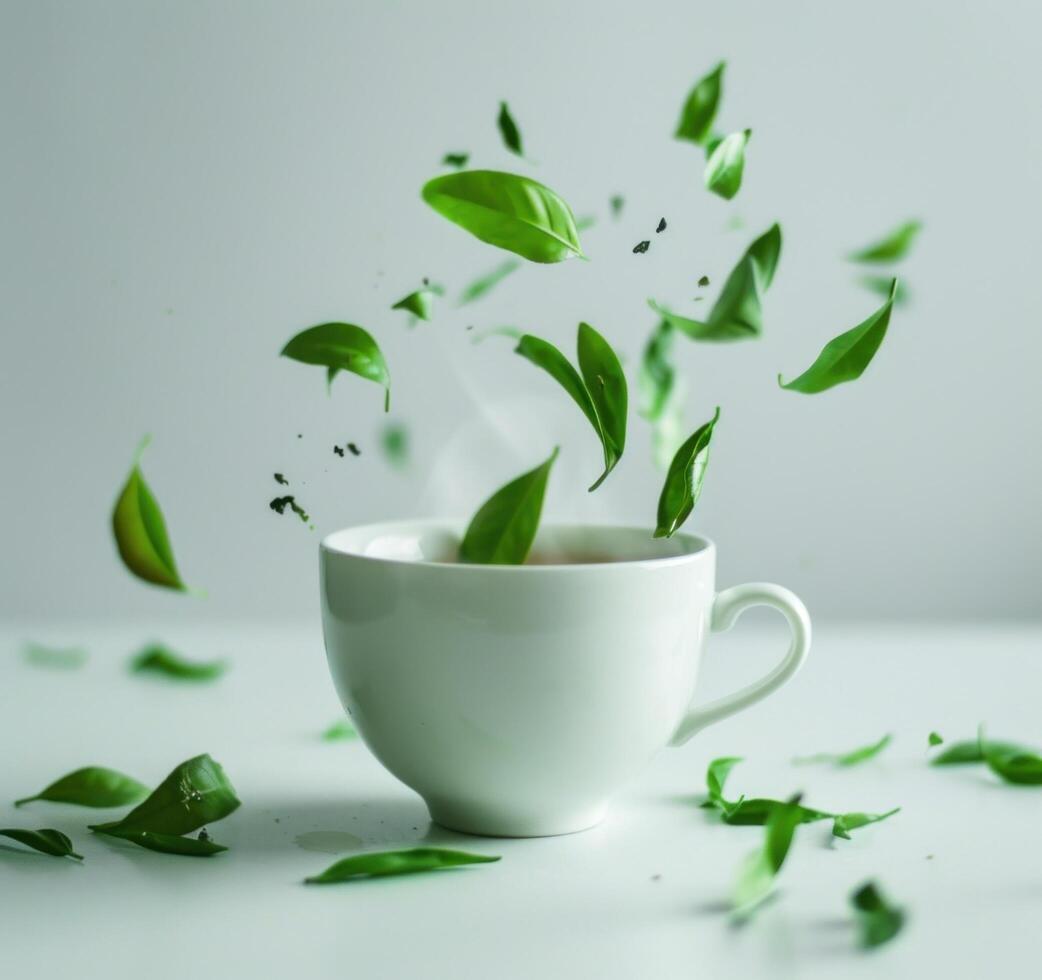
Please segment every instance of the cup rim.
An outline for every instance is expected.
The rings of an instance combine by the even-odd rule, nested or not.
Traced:
[[[505,564],[473,564],[367,554],[337,545],[334,540],[349,532],[383,531],[390,532],[399,529],[441,530],[459,534],[467,521],[442,518],[419,518],[378,521],[344,527],[325,535],[319,543],[320,554],[356,559],[379,564],[441,570],[443,574],[471,574],[480,572],[499,575],[563,574],[594,571],[618,574],[626,570],[643,567],[668,567],[715,555],[716,543],[707,536],[678,531],[671,538],[683,542],[690,549],[678,554],[600,562],[523,565]],[[540,523],[540,530],[604,530],[651,534],[649,528],[626,524],[552,522]]]

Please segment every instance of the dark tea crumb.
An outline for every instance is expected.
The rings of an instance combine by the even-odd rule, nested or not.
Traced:
[[[343,449],[338,445],[334,445],[333,450],[335,454],[341,457],[344,457],[345,453]]]
[[[661,880],[662,876],[661,874],[655,874],[651,876],[651,880],[653,881],[657,881]]]
[[[279,515],[284,514],[287,506],[306,524],[309,520],[308,514],[296,503],[295,497],[291,495],[281,497],[277,497],[270,502],[269,507]]]
[[[700,287],[707,287],[710,283],[710,278],[706,275],[704,275],[699,278],[697,285]]]
[[[361,455],[361,451],[354,442],[348,442],[345,447],[356,457]]]
[[[631,251],[635,254],[642,254],[647,252],[650,246],[650,240],[643,240],[636,245]]]
[[[288,482],[282,473],[274,472],[274,478],[277,483],[281,485],[288,485]]]
[[[656,233],[660,233],[665,230],[667,226],[666,219],[662,217],[656,229]]]
[[[474,325],[468,325],[465,329],[469,331],[474,329]]]
[[[197,839],[201,841],[208,841],[211,839],[205,827],[198,832]]]
[[[300,439],[302,438],[302,434],[298,433],[297,436],[298,439]]]

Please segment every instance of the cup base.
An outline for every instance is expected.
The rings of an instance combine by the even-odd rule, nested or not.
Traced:
[[[583,810],[558,813],[522,813],[483,804],[465,803],[443,800],[425,799],[432,820],[445,829],[477,836],[513,838],[528,838],[567,835],[591,829],[602,822],[607,812],[607,803]]]

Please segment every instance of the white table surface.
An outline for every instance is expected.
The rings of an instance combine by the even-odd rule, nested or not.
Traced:
[[[808,665],[792,684],[768,701],[659,756],[598,829],[567,837],[530,840],[474,839],[432,826],[421,800],[381,769],[361,742],[326,743],[318,736],[341,713],[328,681],[318,628],[235,626],[155,629],[147,626],[60,628],[26,625],[0,629],[0,826],[55,827],[73,838],[83,865],[0,844],[0,975],[7,977],[205,978],[212,977],[462,978],[978,977],[1038,975],[1036,931],[1042,918],[1042,789],[1003,786],[980,767],[929,768],[926,735],[935,728],[950,740],[973,737],[978,721],[988,721],[990,734],[1042,746],[1042,628],[819,626]],[[84,764],[108,764],[153,785],[178,762],[206,750],[224,765],[244,805],[210,832],[231,850],[208,860],[169,856],[91,835],[84,827],[106,812],[40,802],[17,811],[9,802]],[[903,812],[844,841],[831,841],[827,823],[802,828],[779,881],[779,896],[741,929],[730,924],[725,905],[738,864],[761,840],[762,828],[723,826],[695,806],[708,760],[722,754],[744,755],[729,784],[735,794],[782,795],[803,789],[806,803],[826,809]],[[503,856],[497,865],[319,888],[300,884],[344,853],[422,844],[454,846]],[[766,668],[784,641],[779,629],[743,623],[714,642],[703,670],[704,694],[719,694]],[[852,889],[871,876],[910,912],[906,931],[888,946],[868,953],[856,949],[846,901]],[[234,666],[221,680],[207,685],[176,684],[127,674],[126,657],[154,637],[194,658],[229,657]],[[792,755],[853,748],[890,731],[896,740],[877,760],[849,770],[791,765]],[[73,672],[28,665],[19,653],[24,640],[84,644],[92,654],[86,666]]]

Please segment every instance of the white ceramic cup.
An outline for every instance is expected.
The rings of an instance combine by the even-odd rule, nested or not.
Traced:
[[[532,554],[545,563],[510,566],[456,564],[460,527],[447,521],[405,521],[356,527],[328,535],[320,549],[322,617],[328,661],[339,696],[363,739],[386,768],[425,799],[433,821],[453,830],[493,836],[538,836],[571,833],[593,826],[603,818],[609,801],[663,746],[683,744],[699,730],[764,698],[793,676],[807,656],[812,631],[806,609],[796,595],[776,585],[755,582],[715,592],[715,546],[706,539],[680,533],[669,539],[653,539],[647,529],[581,526],[541,527]],[[743,609],[761,604],[777,609],[789,623],[792,643],[782,661],[762,679],[730,695],[696,708],[692,704],[701,655],[709,632],[729,629]]]

